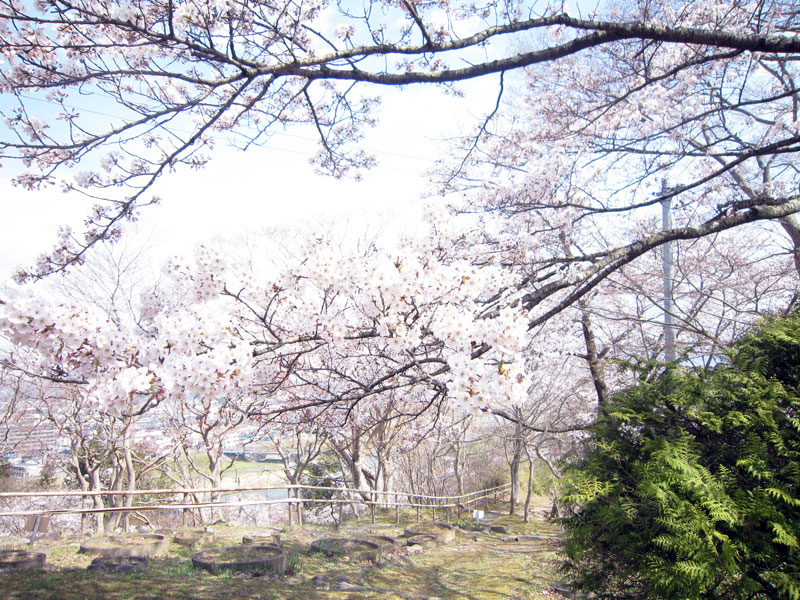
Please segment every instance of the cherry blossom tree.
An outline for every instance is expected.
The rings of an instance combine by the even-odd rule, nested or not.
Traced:
[[[440,180],[443,191],[470,191],[474,210],[503,211],[512,223],[507,244],[513,245],[521,229],[529,235],[528,276],[521,292],[523,304],[531,310],[534,326],[581,299],[614,272],[668,241],[700,239],[762,219],[777,219],[795,239],[792,214],[797,210],[797,183],[793,159],[797,139],[790,123],[796,122],[795,64],[784,56],[716,46],[697,46],[640,40],[615,43],[554,62],[530,66],[521,81],[507,78],[507,103],[499,99],[494,117],[462,142],[463,152],[444,162]],[[675,23],[711,29],[782,31],[794,9],[781,4],[643,2],[630,4],[630,11],[639,18],[662,22],[667,30]],[[671,200],[674,225],[664,225],[652,218],[663,201]],[[567,235],[570,245],[559,244],[558,235]]]
[[[65,459],[69,470],[74,476],[81,491],[99,491],[122,483],[123,478],[118,476],[112,481],[106,477],[106,471],[112,471],[114,460],[121,448],[121,437],[128,437],[130,422],[126,424],[110,415],[88,408],[86,396],[78,386],[53,384],[39,379],[33,385],[37,391],[34,404],[35,410],[45,419],[54,425],[61,436],[69,440],[69,455]],[[100,534],[106,531],[105,515],[97,512],[94,516],[94,532]],[[106,506],[106,499],[98,494],[91,497],[92,508],[100,509]],[[81,529],[85,530],[87,526],[87,514],[81,517]],[[86,497],[81,498],[82,507],[86,508]],[[116,499],[108,498],[112,503]]]
[[[265,433],[265,437],[271,442],[281,461],[285,478],[290,485],[302,484],[304,472],[318,459],[322,453],[329,434],[324,422],[320,422],[307,413],[293,413],[285,416],[280,422],[273,421],[269,424],[275,429],[268,429]],[[302,503],[297,504],[298,522],[303,523]],[[320,482],[312,482],[313,486]]]
[[[453,467],[453,475],[456,481],[456,494],[461,495],[465,494],[464,469],[467,462],[467,449],[470,444],[474,444],[475,440],[468,437],[473,419],[471,415],[465,417],[453,424],[450,429],[449,450],[452,457]]]
[[[700,237],[760,219],[786,218],[800,207],[788,180],[797,143],[793,54],[799,50],[795,4],[787,0],[675,3],[668,0],[601,4],[591,12],[569,12],[563,3],[522,0],[476,4],[456,0],[435,3],[372,1],[359,6],[321,1],[300,4],[201,0],[138,2],[70,0],[24,3],[11,0],[0,3],[0,38],[4,52],[0,88],[6,132],[0,140],[0,158],[22,161],[29,169],[16,180],[31,189],[56,183],[111,202],[101,203],[88,218],[85,235],[64,230],[56,249],[19,278],[40,277],[78,261],[97,240],[118,237],[123,221],[135,217],[138,207],[159,201],[148,193],[155,180],[181,163],[196,168],[206,163],[217,132],[243,147],[263,143],[272,131],[289,124],[308,124],[320,135],[319,167],[337,176],[373,164],[358,146],[363,127],[372,123],[377,98],[363,95],[384,86],[427,84],[449,86],[472,78],[491,77],[503,92],[514,71],[537,66],[525,131],[539,131],[540,151],[522,159],[523,142],[510,133],[501,163],[536,175],[522,187],[529,202],[577,208],[579,212],[623,214],[654,203],[649,179],[633,187],[611,177],[601,186],[587,186],[591,164],[601,173],[623,156],[636,155],[650,176],[689,157],[696,164],[673,192],[693,218],[666,232],[646,231],[610,249],[587,247],[585,256],[559,260],[532,274],[525,304],[530,308],[562,290],[573,290],[534,321],[577,299],[615,269],[669,239]],[[74,108],[72,99],[90,93],[114,115],[107,124]],[[749,180],[753,195],[742,191],[718,201],[720,191],[735,172]],[[755,184],[750,175],[760,163],[770,171],[769,183]],[[742,133],[738,123],[754,124],[747,136],[727,136],[727,125]],[[538,193],[538,188],[581,192],[567,196]],[[571,182],[567,174],[582,166],[582,178]],[[449,182],[460,178],[463,169],[455,168]],[[616,194],[599,193],[611,185]]]
[[[397,489],[422,504],[431,502],[423,496],[458,496],[503,484],[505,466],[502,457],[502,443],[499,448],[490,428],[490,419],[484,416],[466,415],[459,411],[445,410],[422,426],[411,427],[404,434],[398,449],[397,462]],[[457,511],[471,509],[469,505],[462,504],[456,506]]]
[[[178,460],[186,463],[193,474],[204,483],[203,487],[222,488],[225,472],[232,469],[240,451],[244,451],[250,443],[256,439],[263,426],[254,420],[249,419],[246,412],[262,405],[259,399],[241,403],[235,408],[225,396],[190,394],[170,394],[159,409],[159,421],[168,439],[175,443],[175,448],[179,449]],[[219,500],[219,492],[210,492],[208,498],[211,503]],[[227,455],[225,451],[232,448],[237,449],[233,455]],[[215,512],[211,509],[210,520],[215,520]]]
[[[37,399],[39,410],[71,440],[73,465],[83,486],[94,491],[104,485],[116,490],[135,490],[137,477],[157,467],[170,453],[162,447],[147,457],[135,449],[137,420],[148,411],[181,400],[182,413],[200,417],[192,429],[184,423],[186,435],[197,429],[212,462],[211,476],[219,483],[223,435],[247,419],[240,411],[225,407],[226,398],[233,398],[246,406],[239,398],[235,346],[222,317],[212,311],[202,315],[203,307],[175,299],[161,305],[165,293],[147,292],[143,302],[121,307],[111,295],[109,304],[88,298],[76,288],[69,302],[49,301],[35,291],[19,292],[0,301],[0,332],[15,349],[5,362],[6,367],[37,383],[42,392]],[[101,482],[100,472],[111,464],[113,479]],[[125,496],[118,505],[131,506],[132,496]],[[175,285],[173,293],[181,294],[186,290]],[[128,527],[128,513],[123,513],[123,526]],[[120,288],[113,280],[109,289],[115,292]],[[93,287],[99,290],[107,280]],[[100,514],[98,529],[103,525]],[[120,500],[112,496],[112,504]],[[116,515],[110,526],[116,525]]]
[[[499,444],[508,466],[511,486],[509,508],[511,515],[521,503],[521,473],[524,463],[542,462],[554,467],[546,455],[548,448],[569,446],[581,437],[584,429],[592,423],[604,400],[597,392],[598,384],[615,386],[620,384],[619,374],[604,352],[597,360],[598,364],[593,364],[594,357],[587,347],[586,339],[594,340],[594,329],[585,311],[568,310],[551,320],[536,333],[528,353],[528,369],[531,374],[531,385],[525,402],[499,403],[488,412],[498,417],[491,431],[500,440]]]
[[[395,390],[411,392],[416,388],[428,389],[430,395],[406,393],[406,405],[399,409],[399,416],[411,416],[444,400],[475,410],[490,404],[496,395],[525,397],[525,375],[517,358],[525,343],[526,321],[522,310],[507,308],[491,319],[474,319],[475,300],[498,289],[501,269],[474,265],[460,257],[441,256],[437,235],[416,241],[420,245],[387,252],[374,249],[369,256],[342,255],[323,238],[311,238],[301,260],[255,285],[249,275],[238,275],[225,284],[221,294],[239,307],[238,332],[254,346],[253,366],[264,393],[280,388],[282,394],[272,399],[271,413],[330,406],[346,415],[363,399],[375,398],[378,403]]]
[[[424,496],[443,496],[456,493],[459,485],[452,463],[452,448],[449,443],[452,439],[452,420],[446,416],[434,423],[429,423],[427,428],[417,430],[406,436],[398,460],[399,487],[411,497],[422,496],[414,501],[422,504],[429,502]]]
[[[372,406],[369,418],[373,425],[368,431],[368,446],[371,456],[371,462],[374,466],[374,472],[371,477],[373,489],[383,492],[395,491],[396,483],[397,456],[404,445],[405,438],[413,430],[424,429],[424,425],[415,418],[404,417],[398,414],[398,406],[403,411],[402,400],[394,395],[389,395],[387,402],[379,406]],[[384,502],[390,501],[390,496],[379,496],[377,501]]]
[[[496,267],[471,264],[459,254],[469,246],[450,248],[451,234],[443,224],[441,229],[411,240],[389,253],[374,246],[357,254],[345,253],[326,237],[311,236],[297,258],[288,256],[281,268],[255,275],[252,269],[221,268],[215,260],[172,264],[167,268],[181,293],[168,292],[168,297],[204,298],[203,310],[188,321],[201,321],[211,302],[228,315],[227,336],[249,343],[253,354],[235,359],[241,391],[231,404],[248,416],[272,427],[282,447],[282,435],[293,434],[299,458],[294,466],[288,461],[294,452],[285,453],[287,479],[292,483],[319,451],[318,441],[324,440],[342,463],[342,469],[363,498],[373,499],[372,491],[392,491],[395,452],[427,427],[432,430],[448,403],[458,412],[487,410],[500,395],[525,400],[527,385],[521,359],[527,322],[523,313],[509,309],[491,319],[475,319],[476,302],[483,293],[495,293],[501,273]],[[175,337],[168,350],[178,356],[186,354]],[[262,407],[245,406],[251,394],[262,398]],[[205,353],[213,347],[209,337],[204,338]],[[196,390],[198,398],[207,398],[210,391]]]
[[[50,304],[31,293],[8,298],[0,307],[0,329],[29,359],[13,366],[57,386],[72,386],[82,399],[81,411],[108,416],[121,422],[122,466],[131,465],[129,425],[139,416],[155,409],[179,416],[180,434],[202,440],[211,464],[212,484],[219,484],[222,439],[250,418],[256,427],[293,423],[321,428],[360,490],[390,489],[393,467],[392,450],[403,427],[434,421],[447,404],[458,411],[484,412],[500,398],[522,402],[528,391],[523,359],[527,322],[525,310],[506,307],[488,320],[474,317],[482,296],[496,293],[503,271],[496,266],[474,264],[465,258],[470,246],[452,247],[446,221],[436,230],[388,251],[373,246],[365,253],[345,254],[324,238],[310,236],[302,260],[288,260],[281,270],[262,276],[226,267],[220,253],[201,247],[193,260],[174,260],[166,265],[163,285],[143,297],[134,322],[110,319],[106,310],[88,311],[67,303]],[[366,463],[367,452],[374,452],[375,464]],[[133,486],[135,473],[126,479]]]

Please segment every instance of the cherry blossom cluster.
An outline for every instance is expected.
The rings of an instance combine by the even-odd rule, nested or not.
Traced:
[[[230,319],[211,302],[206,305],[205,300],[215,297],[219,305],[221,260],[218,254],[201,249],[197,254],[196,278],[186,282],[186,270],[176,272],[174,263],[165,267],[175,283],[169,292],[149,294],[141,302],[141,321],[127,326],[93,314],[90,307],[67,304],[50,304],[44,299],[31,293],[7,299],[0,306],[0,333],[18,348],[28,349],[26,371],[56,380],[83,384],[81,388],[100,410],[135,411],[147,403],[160,402],[168,395],[178,394],[187,397],[238,397],[252,354],[252,348],[240,339],[237,345]]]
[[[86,395],[98,406],[119,410],[128,406],[138,393],[155,394],[153,374],[148,367],[136,363],[142,349],[141,340],[124,332],[106,318],[92,315],[89,309],[71,304],[50,304],[44,299],[31,294],[25,294],[5,301],[0,307],[0,334],[21,349],[31,351],[24,354],[26,370],[57,381],[83,384]]]
[[[224,399],[237,403],[263,395],[265,406],[297,408],[320,402],[348,407],[364,402],[374,408],[395,402],[395,390],[430,390],[445,395],[450,403],[466,410],[484,410],[497,402],[525,402],[529,380],[523,359],[527,343],[527,312],[506,306],[488,315],[481,315],[482,299],[495,295],[509,276],[499,267],[470,261],[466,247],[445,252],[444,224],[421,241],[387,251],[374,247],[361,254],[343,252],[323,236],[309,236],[297,257],[263,278],[226,267],[220,252],[201,246],[191,260],[173,259],[164,268],[169,285],[142,298],[139,322],[128,328],[109,322],[96,323],[87,311],[71,306],[49,307],[34,296],[10,299],[2,305],[2,331],[13,343],[38,353],[41,371],[56,366],[62,376],[85,381],[87,392],[102,406],[118,411],[171,398],[203,403],[207,412]]]
[[[424,244],[415,241],[415,248],[388,252],[375,249],[363,256],[343,255],[322,237],[309,239],[298,264],[276,275],[270,287],[250,289],[242,296],[245,302],[258,302],[260,298],[269,298],[271,305],[263,308],[266,322],[252,335],[262,335],[265,345],[273,344],[281,358],[289,345],[303,343],[303,360],[307,368],[301,375],[307,388],[321,390],[324,386],[313,379],[323,374],[329,386],[331,372],[344,372],[353,379],[335,382],[337,395],[357,381],[367,389],[371,380],[380,379],[424,385],[452,380],[458,382],[448,387],[450,400],[470,408],[485,408],[498,399],[524,401],[527,390],[522,357],[528,341],[526,311],[506,307],[489,317],[479,318],[481,299],[494,294],[509,277],[495,266],[477,266],[462,256],[443,256],[432,235],[426,235]],[[368,368],[361,363],[367,355],[374,363]],[[447,371],[458,364],[459,375]],[[306,349],[314,346],[316,357]],[[432,376],[439,369],[447,374]]]

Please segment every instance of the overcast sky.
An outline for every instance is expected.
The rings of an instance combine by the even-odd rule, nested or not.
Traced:
[[[414,87],[386,90],[376,129],[370,130],[362,145],[376,154],[379,165],[364,175],[363,181],[337,180],[316,174],[308,159],[317,151],[312,132],[295,129],[274,136],[267,147],[242,152],[218,144],[211,163],[201,171],[184,170],[164,177],[155,189],[164,204],[143,210],[138,229],[151,242],[153,260],[159,262],[173,254],[190,254],[195,245],[218,235],[228,237],[257,232],[266,227],[297,225],[318,219],[349,220],[351,229],[368,222],[373,230],[388,222],[391,227],[413,227],[414,209],[427,187],[425,171],[432,168],[437,157],[446,147],[441,140],[466,130],[494,107],[497,82],[489,78],[470,83],[465,98],[454,98],[433,87]],[[36,256],[52,247],[58,226],[68,223],[79,232],[82,218],[91,204],[55,190],[30,193],[10,185],[12,172],[6,165],[0,172],[0,195],[4,219],[0,220],[0,278],[6,281],[18,266],[30,265]]]

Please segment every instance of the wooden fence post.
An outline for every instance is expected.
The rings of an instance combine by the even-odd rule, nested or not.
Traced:
[[[395,508],[395,516],[396,524],[399,524],[400,521],[399,508],[398,496],[395,492],[394,496]]]
[[[81,512],[80,529],[80,533],[82,534],[86,533],[87,521],[86,517],[86,513]],[[86,496],[82,495],[81,498],[81,510],[86,510]]]
[[[303,513],[303,504],[302,500],[303,496],[302,492],[302,488],[296,488],[296,496],[299,501],[297,504],[297,511],[298,525],[302,526],[304,524]]]

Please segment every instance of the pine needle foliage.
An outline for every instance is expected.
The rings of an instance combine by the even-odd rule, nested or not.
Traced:
[[[763,320],[731,348],[728,361],[709,371],[670,367],[657,379],[648,378],[648,367],[639,367],[640,383],[616,395],[607,417],[597,420],[585,452],[566,467],[568,478],[562,497],[567,516],[563,519],[566,535],[565,566],[577,588],[595,593],[600,598],[729,599],[767,598],[800,600],[800,317],[794,316]]]

